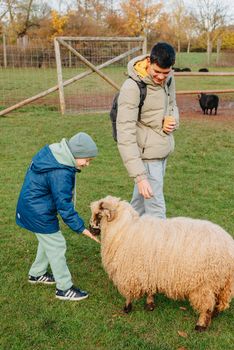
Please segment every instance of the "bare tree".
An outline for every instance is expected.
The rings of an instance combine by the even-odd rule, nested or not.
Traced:
[[[171,19],[172,17],[172,23],[174,31],[174,34],[177,40],[177,50],[178,54],[180,54],[181,48],[181,44],[182,36],[184,36],[184,24],[186,16],[186,10],[185,5],[183,0],[174,0],[172,4],[173,8],[172,14]]]
[[[3,17],[8,16],[11,23],[14,19],[14,14],[15,0],[2,0],[1,5],[0,3],[1,9],[1,18],[5,18]]]
[[[18,37],[24,37],[26,34],[28,29],[33,25],[34,25],[30,20],[30,16],[33,0],[29,0],[27,3],[23,4],[22,5],[22,10],[24,10],[24,15],[22,16],[22,20],[21,25],[17,31]]]
[[[206,34],[207,44],[207,64],[210,65],[210,60],[213,44],[214,36],[217,29],[224,26],[227,19],[228,10],[227,6],[222,3],[222,0],[196,0],[197,4],[197,13],[195,13],[196,18],[198,22],[200,30]]]
[[[191,52],[190,51],[191,44],[192,38],[194,38],[196,35],[196,28],[197,22],[194,18],[194,17],[190,12],[189,15],[188,13],[184,19],[184,31],[186,36],[187,42],[187,53]]]
[[[47,1],[31,0],[2,0],[0,8],[4,10],[1,16],[4,20],[8,30],[8,35],[12,38],[21,38],[25,36],[28,32],[31,27],[39,27],[38,21],[40,17],[46,17],[50,11],[50,8],[46,2]]]

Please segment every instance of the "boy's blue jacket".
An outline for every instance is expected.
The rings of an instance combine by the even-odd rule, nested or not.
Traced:
[[[58,212],[65,223],[75,232],[80,233],[85,230],[84,222],[75,210],[72,198],[75,182],[75,175],[78,170],[74,167],[61,164],[56,160],[48,145],[47,145],[34,156],[27,172],[25,178],[18,200],[16,212],[16,224],[35,233],[50,234],[59,231],[59,222],[57,216]]]

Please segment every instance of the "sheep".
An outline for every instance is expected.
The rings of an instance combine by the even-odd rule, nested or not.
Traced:
[[[182,67],[181,72],[191,72],[191,69],[187,67],[183,68]]]
[[[195,327],[197,331],[205,331],[210,324],[212,318],[220,312],[228,308],[232,297],[232,290],[234,290],[234,239],[219,226],[209,221],[180,217],[165,219],[160,219],[146,214],[140,217],[128,202],[112,196],[108,196],[91,204],[90,230],[94,234],[101,234],[101,254],[103,267],[121,294],[126,299],[124,309],[126,313],[132,311],[132,301],[141,297],[146,294],[147,298],[145,306],[147,310],[154,310],[154,297],[155,293],[164,293],[167,297],[177,300],[188,299],[193,308],[200,314]]]
[[[208,114],[208,110],[210,110],[210,115],[212,114],[212,110],[215,109],[215,115],[217,115],[217,111],[219,102],[219,97],[216,95],[208,95],[204,93],[202,93],[198,95],[198,97],[201,109],[203,110],[203,114]]]
[[[207,68],[201,68],[197,71],[200,72],[209,72],[209,69]]]

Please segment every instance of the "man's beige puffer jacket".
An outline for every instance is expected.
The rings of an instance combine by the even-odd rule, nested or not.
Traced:
[[[159,85],[154,82],[150,76],[146,75],[142,78],[136,70],[140,63],[144,64],[145,60],[148,56],[144,55],[133,59],[128,64],[128,75],[131,77],[126,80],[121,87],[118,102],[117,127],[118,147],[121,157],[130,177],[136,180],[145,177],[146,172],[143,161],[151,161],[157,159],[162,159],[168,156],[174,149],[174,138],[172,134],[169,135],[163,132],[162,128],[164,116],[171,115],[175,117],[176,121],[176,129],[179,125],[179,115],[176,103],[175,90],[175,83],[173,73],[170,73],[165,82],[164,86]],[[141,113],[141,120],[138,122],[138,108],[140,100],[140,91],[138,86],[135,81],[143,80],[147,85],[147,93]],[[167,82],[171,78],[171,83],[168,89]]]

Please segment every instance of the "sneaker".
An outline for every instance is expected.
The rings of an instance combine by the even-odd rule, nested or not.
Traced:
[[[56,298],[60,299],[61,300],[65,300],[78,301],[84,299],[88,297],[88,293],[85,291],[80,290],[80,289],[73,286],[72,287],[65,291],[64,291],[57,289],[56,290]]]
[[[55,280],[52,274],[50,274],[46,272],[45,274],[37,277],[29,275],[28,280],[29,283],[34,284],[39,283],[46,284],[50,285],[48,284],[55,284]]]

